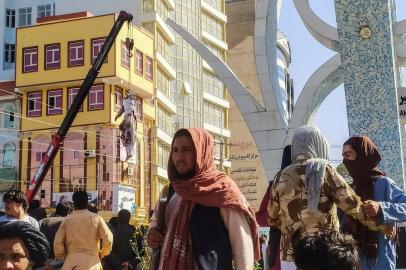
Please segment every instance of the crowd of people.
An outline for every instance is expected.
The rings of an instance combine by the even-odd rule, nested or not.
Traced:
[[[397,185],[378,168],[381,157],[376,147],[368,136],[358,136],[352,137],[345,142],[342,150],[343,162],[352,179],[352,183],[347,183],[344,179],[329,162],[328,142],[319,129],[313,126],[304,126],[299,128],[294,132],[291,148],[291,164],[279,172],[268,189],[269,197],[267,209],[268,218],[266,222],[271,229],[271,237],[270,242],[279,247],[280,241],[280,265],[271,257],[270,269],[337,269],[388,270],[396,269],[396,223],[406,221],[406,195]],[[357,252],[347,252],[349,261],[353,257],[357,257],[357,261],[352,268],[338,267],[326,267],[327,263],[320,257],[302,257],[301,260],[307,260],[306,264],[298,265],[295,247],[295,238],[322,237],[324,231],[332,231],[342,234],[339,238],[348,239],[347,233],[354,241]],[[319,246],[319,252],[330,258],[325,252],[327,247]],[[310,248],[315,248],[304,241],[298,241]],[[257,213],[257,217],[261,218],[261,213]],[[324,262],[318,266],[318,262]],[[302,265],[310,265],[310,268]]]
[[[406,221],[406,195],[393,181],[378,169],[380,154],[371,140],[365,136],[351,138],[343,144],[343,162],[354,181],[348,184],[329,162],[329,149],[327,140],[318,128],[313,126],[302,126],[294,132],[291,146],[285,149],[281,170],[270,185],[260,210],[255,215],[233,180],[215,168],[213,154],[213,138],[205,130],[193,128],[179,130],[175,133],[168,163],[169,188],[163,190],[152,217],[148,237],[148,244],[154,248],[155,263],[152,269],[222,269],[250,270],[257,266],[254,261],[259,261],[262,269],[284,269],[317,270],[321,269],[362,270],[394,270],[396,261],[396,223]],[[258,236],[257,222],[262,226],[270,227],[269,239],[264,235]]]
[[[291,146],[285,147],[281,170],[269,186],[259,211],[254,213],[235,182],[215,166],[213,137],[205,130],[196,128],[180,129],[174,134],[168,164],[169,185],[163,188],[150,220],[149,231],[144,227],[138,230],[130,224],[131,213],[123,209],[107,223],[97,213],[97,208],[89,206],[86,191],[76,191],[73,196],[73,212],[68,204],[59,203],[53,216],[47,217],[34,203],[31,208],[21,191],[10,191],[4,195],[5,213],[0,218],[0,269],[53,269],[74,270],[90,269],[213,270],[251,270],[255,269],[272,270],[286,269],[313,270],[329,269],[334,270],[394,270],[396,261],[396,223],[406,222],[406,196],[396,183],[377,168],[381,157],[373,142],[366,136],[352,137],[343,144],[343,163],[354,181],[348,183],[329,162],[329,149],[327,141],[319,129],[313,126],[302,126],[294,132]],[[142,258],[145,254],[143,243],[144,233],[152,252],[149,265],[143,264]],[[258,234],[258,225],[270,228],[269,236]]]
[[[23,191],[13,190],[6,193],[3,197],[5,205],[5,210],[0,218],[0,269],[30,270],[35,269],[54,270],[58,269],[67,270],[78,270],[83,269],[96,270],[105,269],[118,270],[141,269],[144,252],[144,237],[146,230],[136,228],[130,224],[131,214],[127,209],[120,210],[117,217],[112,218],[107,224],[97,212],[97,207],[88,203],[88,195],[86,191],[78,191],[73,193],[73,209],[69,204],[62,202],[57,205],[54,214],[49,217],[45,214],[35,215],[36,219],[27,213],[40,213],[46,209],[31,211],[41,207],[38,206],[30,210]]]

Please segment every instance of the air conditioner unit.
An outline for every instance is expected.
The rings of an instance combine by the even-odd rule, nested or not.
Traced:
[[[86,150],[84,153],[84,157],[87,158],[91,158],[96,157],[96,150]]]
[[[131,176],[134,175],[134,168],[127,168],[127,175]]]

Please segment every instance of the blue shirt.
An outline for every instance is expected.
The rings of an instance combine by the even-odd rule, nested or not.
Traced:
[[[374,183],[374,200],[378,202],[382,211],[379,217],[381,224],[391,224],[406,221],[406,194],[395,184],[393,180],[387,177],[381,177]],[[361,270],[392,270],[396,269],[396,242],[388,238],[383,234],[379,232],[378,245],[378,255],[376,264],[370,265],[368,263],[366,257],[361,255]]]

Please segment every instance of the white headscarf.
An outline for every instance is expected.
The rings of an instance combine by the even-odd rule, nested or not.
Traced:
[[[297,160],[298,156],[303,155],[307,159],[307,163],[305,177],[305,184],[308,194],[308,207],[310,210],[317,211],[320,198],[320,190],[323,183],[326,169],[328,162],[329,156],[328,143],[326,139],[319,129],[315,126],[306,125],[297,129],[294,133],[292,141],[292,159],[293,161]]]

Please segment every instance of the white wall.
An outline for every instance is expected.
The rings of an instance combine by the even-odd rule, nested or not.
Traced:
[[[114,13],[118,13],[122,10],[126,11],[130,13],[134,16],[134,23],[137,24],[139,23],[137,19],[141,16],[141,0],[85,0],[56,0],[56,15],[58,15],[83,11],[87,11],[95,15],[100,15]]]

